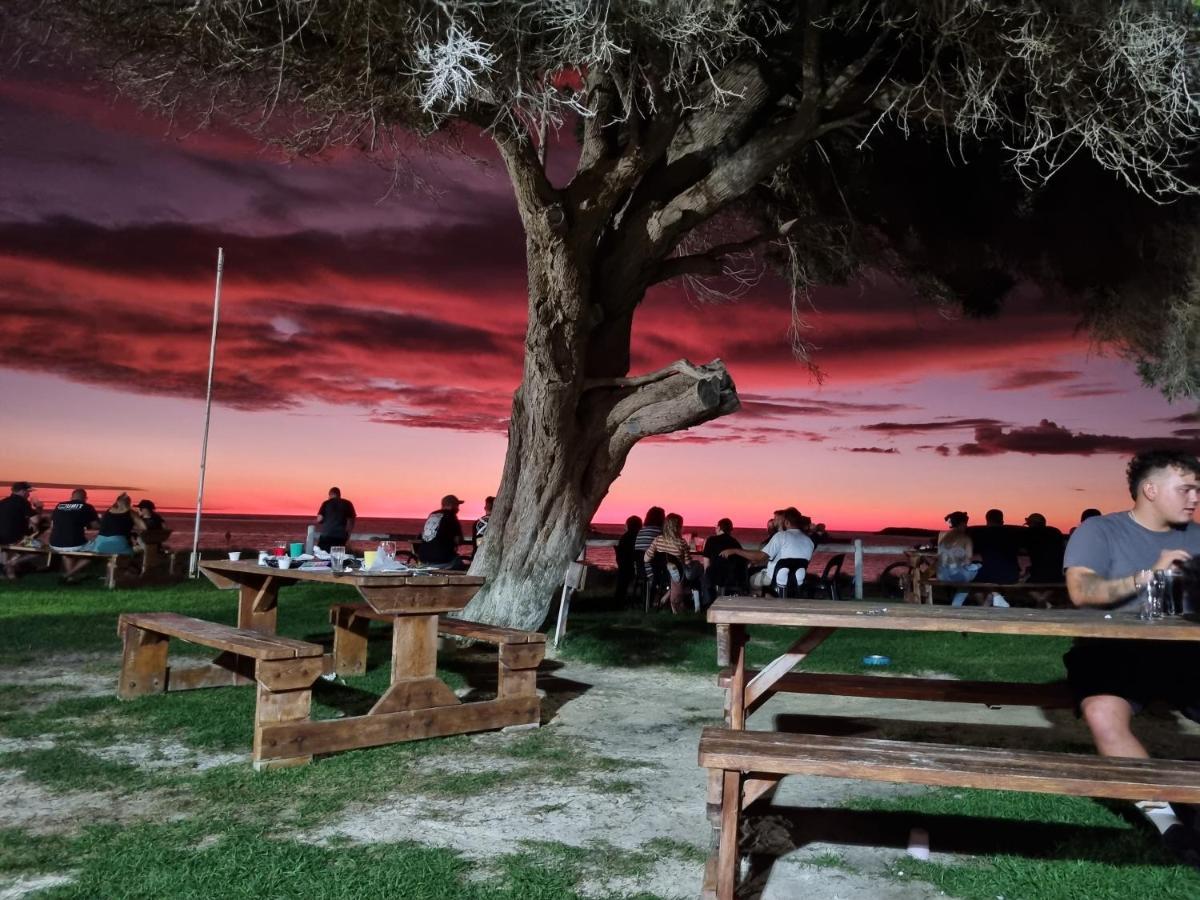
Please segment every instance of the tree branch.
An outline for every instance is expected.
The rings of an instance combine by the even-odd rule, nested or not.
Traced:
[[[683,358],[662,369],[640,376],[612,378],[589,379],[584,382],[583,389],[585,391],[603,388],[619,388],[638,387],[660,381],[677,374],[683,374],[697,380],[707,377],[711,374],[705,367],[698,367]],[[722,365],[721,360],[717,359],[708,366]]]

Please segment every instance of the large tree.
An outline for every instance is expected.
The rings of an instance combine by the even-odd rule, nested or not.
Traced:
[[[1187,2],[1094,2],[690,0],[35,0],[25,12],[8,12],[10,32],[52,47],[73,46],[148,103],[236,120],[303,153],[341,142],[386,155],[400,146],[396,130],[425,134],[470,126],[494,139],[511,180],[527,242],[528,316],[523,377],[513,399],[507,456],[488,535],[471,569],[489,579],[468,614],[521,627],[539,626],[566,563],[580,550],[589,522],[637,441],[699,424],[738,409],[738,396],[723,364],[679,361],[657,372],[630,375],[632,318],[650,286],[679,277],[713,290],[737,281],[749,253],[777,263],[793,278],[796,317],[809,287],[873,266],[919,282],[931,296],[981,314],[994,311],[1019,279],[1054,287],[1096,331],[1142,361],[1144,373],[1171,393],[1194,393],[1197,385],[1194,220],[1190,197],[1189,159],[1200,121],[1189,83],[1195,72],[1195,11]],[[546,151],[574,147],[573,174],[555,182],[548,173]],[[1139,225],[1136,235],[1110,226],[1114,207]]]

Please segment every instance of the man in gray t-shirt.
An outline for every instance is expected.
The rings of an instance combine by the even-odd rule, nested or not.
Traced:
[[[1151,578],[1154,569],[1167,569],[1200,553],[1200,528],[1193,520],[1200,494],[1200,462],[1193,456],[1176,452],[1154,451],[1136,455],[1128,466],[1128,483],[1134,503],[1132,510],[1091,518],[1081,523],[1069,540],[1064,559],[1067,587],[1073,604],[1127,611],[1136,604],[1139,589]],[[1154,700],[1167,700],[1196,722],[1200,719],[1200,646],[1192,642],[1092,639],[1078,640],[1064,658],[1070,685],[1101,756],[1149,758],[1131,727],[1132,715]],[[1192,864],[1200,860],[1200,848],[1168,806],[1153,807],[1143,802],[1143,811],[1164,835],[1169,846]]]

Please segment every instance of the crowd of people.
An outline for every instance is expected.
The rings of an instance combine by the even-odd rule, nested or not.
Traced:
[[[100,513],[88,501],[87,490],[75,488],[67,500],[60,502],[47,514],[44,503],[31,497],[37,488],[27,481],[17,481],[12,485],[8,496],[0,500],[0,545],[21,545],[34,548],[47,547],[60,553],[89,552],[126,556],[131,554],[146,532],[162,532],[164,525],[153,501],[144,498],[134,505],[128,493],[122,492],[104,512]],[[76,584],[89,561],[87,557],[64,556],[62,582]],[[20,573],[23,560],[31,560],[26,555],[5,552],[3,562],[5,577],[13,581]]]
[[[1012,584],[1022,581],[1048,585],[1065,584],[1063,562],[1067,539],[1058,528],[1048,525],[1044,515],[1035,511],[1025,517],[1023,526],[1005,524],[1003,510],[993,508],[985,512],[985,525],[970,526],[968,512],[954,511],[943,517],[949,527],[938,539],[937,576],[939,580],[966,584],[975,581],[982,583]],[[1008,602],[1000,592],[989,592],[989,605],[1007,606]],[[969,594],[966,590],[955,593],[952,602],[954,606],[962,606]],[[1098,509],[1086,509],[1081,516],[1081,522],[1101,514]],[[1020,558],[1024,555],[1030,562],[1023,571]]]
[[[684,534],[682,517],[653,505],[644,517],[632,516],[626,520],[626,529],[616,545],[617,577],[614,596],[624,601],[632,590],[646,584],[665,588],[656,599],[676,613],[683,612],[685,593],[690,590],[698,592],[702,605],[709,605],[722,590],[750,588],[783,595],[790,568],[801,583],[805,578],[807,564],[820,541],[828,539],[825,526],[800,513],[795,507],[776,510],[767,524],[766,539],[761,550],[747,549],[732,534],[734,527],[729,517],[718,520],[714,532],[701,543]],[[803,563],[794,569],[779,564],[794,560]]]

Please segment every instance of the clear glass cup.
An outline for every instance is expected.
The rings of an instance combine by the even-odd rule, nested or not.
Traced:
[[[1174,616],[1183,614],[1181,597],[1180,597],[1182,585],[1180,578],[1181,573],[1175,569],[1168,569],[1164,570],[1155,570],[1153,578],[1159,596],[1159,615]]]
[[[1150,621],[1162,617],[1163,613],[1162,601],[1164,592],[1164,584],[1156,572],[1139,590],[1139,599],[1140,603],[1138,618],[1144,621]]]
[[[389,541],[381,541],[378,546],[378,551],[386,562],[394,562],[397,550],[397,542],[388,540]]]
[[[341,572],[343,569],[343,564],[346,557],[346,546],[334,546],[330,548],[330,555],[333,572]]]

